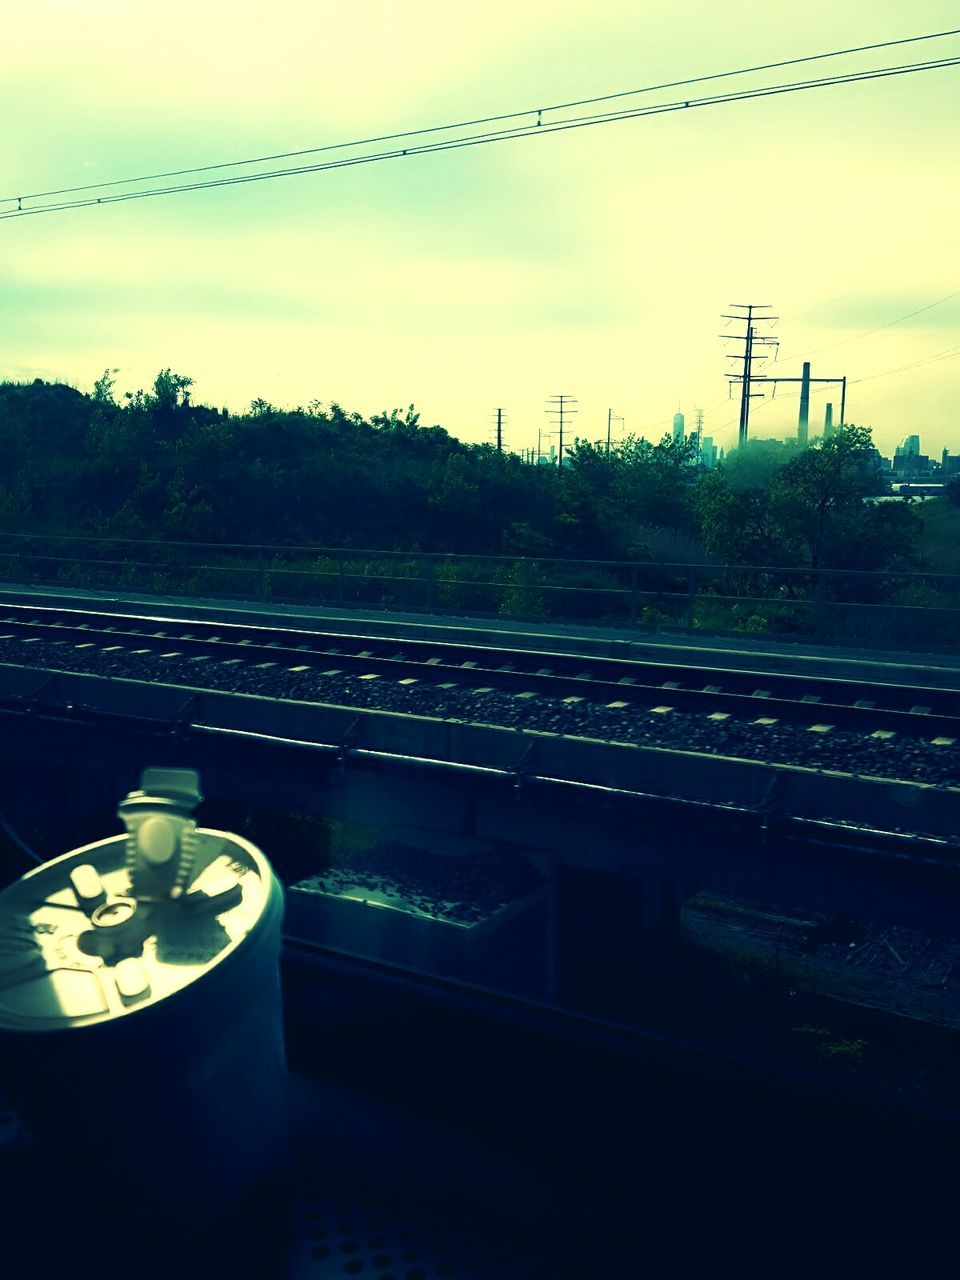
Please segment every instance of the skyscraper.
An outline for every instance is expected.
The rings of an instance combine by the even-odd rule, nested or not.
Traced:
[[[673,423],[672,434],[674,442],[683,443],[685,436],[685,418],[683,413],[678,410],[673,417]]]
[[[920,456],[920,437],[916,434],[906,436],[901,445],[897,446],[895,456]]]

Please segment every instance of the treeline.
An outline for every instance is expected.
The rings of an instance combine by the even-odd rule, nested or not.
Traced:
[[[466,445],[438,426],[423,426],[413,406],[364,418],[332,402],[284,410],[258,399],[241,415],[191,402],[191,379],[167,370],[160,371],[151,389],[116,400],[111,372],[104,373],[89,396],[60,383],[0,384],[0,532],[70,533],[212,542],[275,543],[545,557],[690,560],[848,568],[909,568],[916,565],[920,521],[910,503],[864,503],[883,488],[867,428],[850,427],[802,452],[775,442],[752,443],[711,474],[699,467],[692,444],[629,438],[606,451],[577,441],[564,468],[530,466],[487,445]]]

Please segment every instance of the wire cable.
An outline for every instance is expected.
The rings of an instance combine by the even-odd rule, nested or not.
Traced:
[[[888,329],[937,307],[960,296],[960,288],[926,305],[866,331],[807,352],[792,358],[802,360],[814,355],[857,341]]]
[[[906,364],[855,379],[848,380],[848,386],[857,385],[863,382],[880,378],[907,371],[927,365],[960,356],[960,346],[954,346],[934,355],[913,361]]]
[[[379,135],[357,140],[269,154],[238,160],[219,162],[144,175],[55,189],[18,196],[0,197],[0,204],[110,188],[116,186],[164,179],[270,162],[437,133],[531,116],[541,119],[544,114],[690,85],[703,83],[795,65],[960,35],[959,28],[939,32],[857,46],[652,85],[536,108],[531,108],[401,132]]]
[[[522,125],[367,154],[251,174],[243,174],[53,203],[24,208],[22,201],[30,197],[16,197],[18,208],[0,212],[0,220],[186,192],[257,182],[397,159],[559,132],[703,107],[776,96],[814,89],[939,69],[960,65],[960,56],[851,73],[847,73],[702,97],[589,115],[561,121]]]

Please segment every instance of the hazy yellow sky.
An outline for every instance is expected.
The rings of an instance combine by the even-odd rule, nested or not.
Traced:
[[[86,390],[106,365],[119,367],[118,388],[135,390],[166,365],[196,378],[196,399],[240,409],[258,395],[283,405],[334,400],[365,413],[415,401],[425,422],[438,422],[467,440],[489,439],[492,406],[506,406],[510,447],[535,443],[547,395],[561,391],[580,398],[579,434],[600,437],[611,405],[634,431],[658,436],[676,409],[705,408],[705,431],[726,446],[736,438],[736,404],[727,402],[721,314],[733,300],[774,303],[782,372],[793,375],[811,351],[815,375],[848,374],[848,420],[872,424],[882,449],[919,430],[925,449],[960,451],[960,354],[885,377],[886,371],[960,348],[960,296],[873,335],[857,336],[958,291],[960,67],[261,184],[0,222],[0,377],[61,377]],[[320,144],[587,96],[825,50],[960,26],[957,0],[810,0],[806,3],[700,0],[484,0],[484,4],[231,0],[38,0],[6,8],[0,66],[3,196]],[[960,37],[840,60],[837,71],[960,54]],[[795,430],[796,402],[784,395],[754,407],[754,435],[780,435]],[[816,74],[816,65],[737,82],[756,85]],[[813,399],[811,423],[822,422],[823,393]]]

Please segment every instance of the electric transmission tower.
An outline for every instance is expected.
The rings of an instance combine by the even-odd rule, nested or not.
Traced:
[[[748,437],[750,399],[762,398],[763,392],[751,392],[751,382],[758,380],[753,373],[753,363],[768,358],[762,348],[778,345],[778,339],[772,336],[758,333],[757,325],[776,321],[779,317],[757,313],[769,311],[769,304],[730,304],[738,314],[724,314],[723,318],[745,322],[745,333],[720,335],[726,340],[732,338],[745,344],[743,354],[728,354],[726,358],[743,361],[743,373],[727,375],[731,389],[735,382],[741,383],[741,399],[739,425],[738,447],[742,447]]]
[[[506,412],[504,408],[498,407],[493,410],[493,421],[495,429],[496,450],[501,453],[503,449],[503,428],[506,421]]]
[[[562,474],[564,447],[564,437],[565,427],[569,421],[578,411],[576,407],[578,403],[576,399],[568,395],[557,395],[549,397],[545,412],[558,427],[558,431],[547,433],[559,435],[557,463],[558,475]]]

